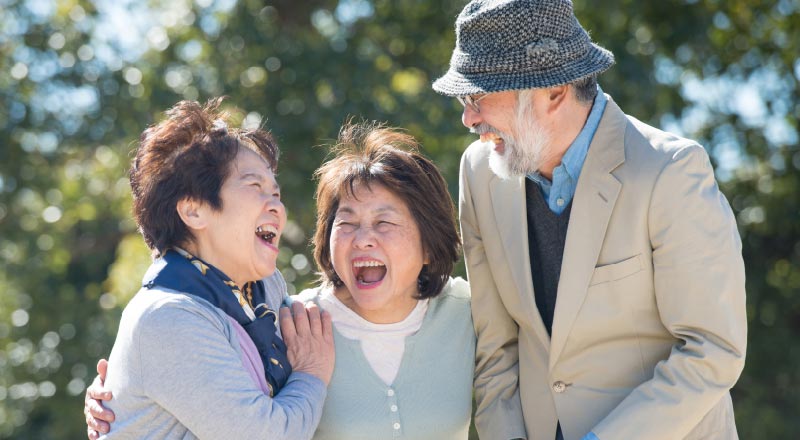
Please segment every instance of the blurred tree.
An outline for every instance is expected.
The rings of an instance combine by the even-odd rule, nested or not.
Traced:
[[[95,360],[110,351],[121,309],[136,289],[150,258],[129,216],[128,160],[138,134],[176,101],[226,95],[229,111],[244,125],[267,125],[283,145],[279,179],[290,215],[279,266],[298,291],[314,281],[308,244],[314,221],[311,174],[327,154],[316,146],[335,139],[340,124],[352,115],[404,127],[423,142],[426,153],[440,165],[456,195],[459,154],[472,138],[459,124],[459,104],[432,92],[430,82],[445,71],[454,42],[453,21],[465,1],[318,0],[298,2],[284,0],[60,1],[0,0],[0,292],[0,438],[79,438],[85,435],[80,409],[83,390],[93,374]],[[713,155],[723,187],[739,219],[748,273],[749,356],[745,372],[734,392],[738,425],[742,438],[789,438],[800,430],[800,371],[800,242],[800,148],[798,142],[800,59],[800,0],[674,0],[646,2],[600,0],[576,3],[577,16],[598,42],[615,53],[618,64],[601,78],[602,85],[630,115],[702,141]]]

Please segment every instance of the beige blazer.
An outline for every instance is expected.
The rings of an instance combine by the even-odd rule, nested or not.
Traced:
[[[746,341],[744,272],[739,235],[731,209],[718,188],[706,151],[694,142],[653,128],[625,115],[610,98],[589,150],[575,193],[566,240],[551,338],[547,333],[535,303],[529,259],[524,178],[502,180],[488,169],[488,149],[478,141],[469,147],[462,157],[459,204],[467,271],[472,290],[472,312],[478,339],[475,387],[477,403],[475,424],[482,439],[508,439],[521,434],[521,412],[528,439],[554,440],[558,420],[566,440],[578,440],[592,430],[601,440],[636,439],[737,439],[729,390],[739,377],[744,364]]]

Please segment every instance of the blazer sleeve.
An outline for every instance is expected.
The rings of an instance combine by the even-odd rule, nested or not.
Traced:
[[[745,304],[745,277],[740,240],[734,216],[726,199],[717,186],[712,168],[705,150],[697,144],[675,151],[655,182],[648,212],[648,226],[653,254],[654,286],[657,306],[662,325],[677,339],[667,359],[656,365],[653,378],[637,387],[603,420],[592,430],[602,440],[622,438],[673,439],[684,438],[729,391],[737,381],[744,365],[747,327]]]
[[[467,151],[462,158],[460,173],[459,198],[459,216],[465,257],[472,298],[472,315],[477,338],[474,386],[476,402],[475,425],[480,438],[505,440],[526,437],[518,386],[518,327],[505,308],[500,296],[487,261],[471,189],[473,175]]]

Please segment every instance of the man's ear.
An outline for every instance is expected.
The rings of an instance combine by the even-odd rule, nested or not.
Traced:
[[[204,229],[207,225],[207,218],[206,214],[207,208],[206,204],[202,203],[190,198],[185,198],[177,202],[176,209],[181,219],[187,227],[193,230],[199,230]]]
[[[565,104],[568,93],[570,93],[570,85],[562,85],[551,87],[546,89],[548,98],[548,114],[558,110],[561,106]]]

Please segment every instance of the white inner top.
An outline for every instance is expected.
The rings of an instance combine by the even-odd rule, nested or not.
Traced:
[[[406,337],[414,334],[420,329],[426,313],[429,301],[427,299],[418,301],[416,306],[406,318],[399,322],[390,324],[378,324],[369,322],[357,314],[336,298],[332,291],[328,290],[319,297],[322,308],[330,313],[337,331],[346,338],[359,341],[363,352],[372,369],[385,384],[391,385],[396,378],[403,356]]]

